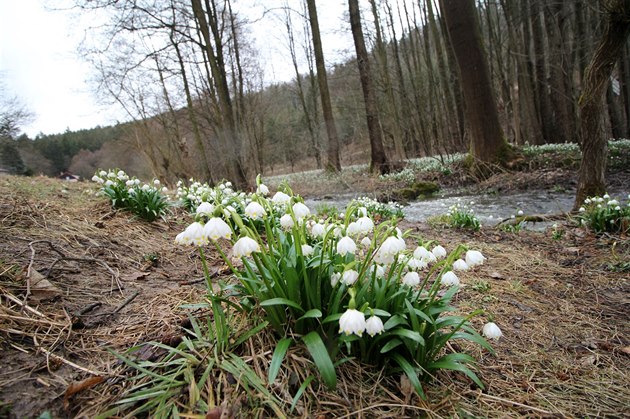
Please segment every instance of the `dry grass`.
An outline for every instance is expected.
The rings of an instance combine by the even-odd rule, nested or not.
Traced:
[[[489,260],[480,270],[460,276],[464,285],[455,302],[462,311],[480,307],[503,329],[504,337],[495,344],[496,357],[473,347],[465,348],[480,360],[478,374],[487,387],[483,392],[459,374],[442,372],[426,387],[427,401],[419,399],[401,377],[351,361],[338,367],[338,388],[333,393],[313,382],[292,412],[289,407],[300,384],[314,371],[302,347],[293,346],[274,384],[266,386],[285,415],[303,417],[589,417],[630,415],[630,328],[629,273],[609,271],[608,264],[630,259],[630,241],[624,237],[597,237],[569,228],[561,240],[555,241],[546,233],[523,232],[517,235],[490,230],[474,233],[434,229],[424,225],[410,225],[421,237],[438,240],[449,249],[462,241],[482,251]],[[180,306],[203,300],[203,283],[193,283],[202,273],[196,253],[174,246],[173,238],[185,226],[186,218],[176,213],[166,221],[151,224],[135,221],[126,213],[113,213],[105,201],[92,195],[90,184],[66,184],[45,178],[29,179],[5,177],[0,179],[0,346],[5,367],[0,374],[0,416],[17,417],[36,415],[46,410],[57,416],[95,417],[129,392],[134,371],[118,361],[108,348],[121,352],[150,340],[176,345],[181,339],[189,311]],[[243,417],[276,415],[259,392],[244,389],[242,378],[216,369],[200,394],[218,413]],[[243,362],[265,382],[277,338],[267,329],[233,349]],[[234,333],[242,333],[260,321],[256,316],[235,318]],[[51,286],[42,290],[33,284],[38,278],[33,272],[46,276]],[[58,293],[52,301],[40,299],[46,291]],[[195,317],[204,318],[209,314],[195,311]],[[474,319],[479,329],[486,319]],[[156,358],[159,353],[144,353]]]

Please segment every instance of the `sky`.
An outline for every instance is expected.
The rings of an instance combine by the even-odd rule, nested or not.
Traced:
[[[77,48],[83,38],[83,30],[88,25],[82,22],[71,12],[46,8],[58,4],[59,0],[0,0],[0,77],[6,96],[16,96],[34,115],[33,121],[22,129],[31,139],[40,133],[50,134],[114,124],[125,119],[125,114],[119,107],[99,103],[89,83],[93,71],[90,66],[77,55]],[[266,80],[285,81],[294,77],[283,37],[283,29],[279,21],[270,17],[266,17],[251,29],[264,61]],[[347,53],[351,36],[343,33],[341,19],[346,6],[345,0],[325,0],[327,6],[318,10],[325,54],[327,62],[339,62]],[[262,14],[263,6],[284,4],[279,0],[253,0],[252,6],[248,11],[254,19]],[[297,5],[297,0],[289,0]]]

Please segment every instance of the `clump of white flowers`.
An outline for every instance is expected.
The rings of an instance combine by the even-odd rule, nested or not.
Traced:
[[[597,233],[605,233],[603,232],[625,234],[630,232],[630,196],[624,205],[620,199],[616,199],[607,194],[600,196],[590,197],[585,200],[583,205],[579,210],[577,217],[581,225],[586,226]]]

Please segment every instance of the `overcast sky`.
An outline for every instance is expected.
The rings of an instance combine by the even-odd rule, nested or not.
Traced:
[[[0,0],[0,76],[8,94],[19,98],[35,115],[34,121],[22,130],[32,138],[39,133],[50,134],[64,132],[67,128],[74,130],[109,125],[125,119],[125,114],[115,107],[98,104],[88,82],[92,69],[77,56],[76,49],[83,36],[83,31],[87,24],[83,23],[71,12],[51,11],[45,7],[61,3],[54,0]],[[286,80],[292,78],[290,61],[284,60],[288,54],[284,47],[283,30],[278,19],[265,18],[252,33],[265,61],[265,79]],[[345,0],[326,0],[318,2],[321,28],[327,62],[339,61],[347,53],[351,36],[342,32],[342,16],[346,6]],[[252,17],[261,11],[263,6],[282,5],[282,0],[252,0],[252,4],[259,6],[251,9]],[[298,7],[298,0],[291,0]]]

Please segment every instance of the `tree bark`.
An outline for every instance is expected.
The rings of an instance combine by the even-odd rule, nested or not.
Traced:
[[[377,171],[382,174],[388,173],[391,169],[391,165],[385,153],[380,126],[375,94],[371,76],[367,50],[365,46],[361,24],[360,12],[358,4],[358,0],[349,0],[349,5],[350,23],[354,41],[357,57],[357,62],[360,75],[360,80],[364,98],[371,153],[370,171]]]
[[[500,125],[496,104],[485,58],[474,0],[442,0],[441,5],[451,43],[458,66],[465,105],[465,115],[471,140],[471,155],[475,160],[487,163],[501,163],[505,160],[508,146]]]
[[[328,137],[327,158],[326,168],[330,171],[337,172],[341,172],[341,166],[339,152],[339,141],[336,127],[333,115],[332,108],[328,86],[327,76],[320,34],[315,0],[307,0],[307,4],[317,71],[317,75],[321,99],[321,103]]]
[[[584,90],[579,102],[580,129],[579,134],[581,140],[582,158],[579,173],[578,185],[574,205],[574,210],[579,208],[587,197],[604,194],[606,188],[605,175],[607,160],[607,138],[604,128],[604,96],[614,67],[627,40],[630,29],[630,0],[611,0],[602,2],[607,15],[607,24],[601,40],[589,65],[585,72],[584,81]]]

